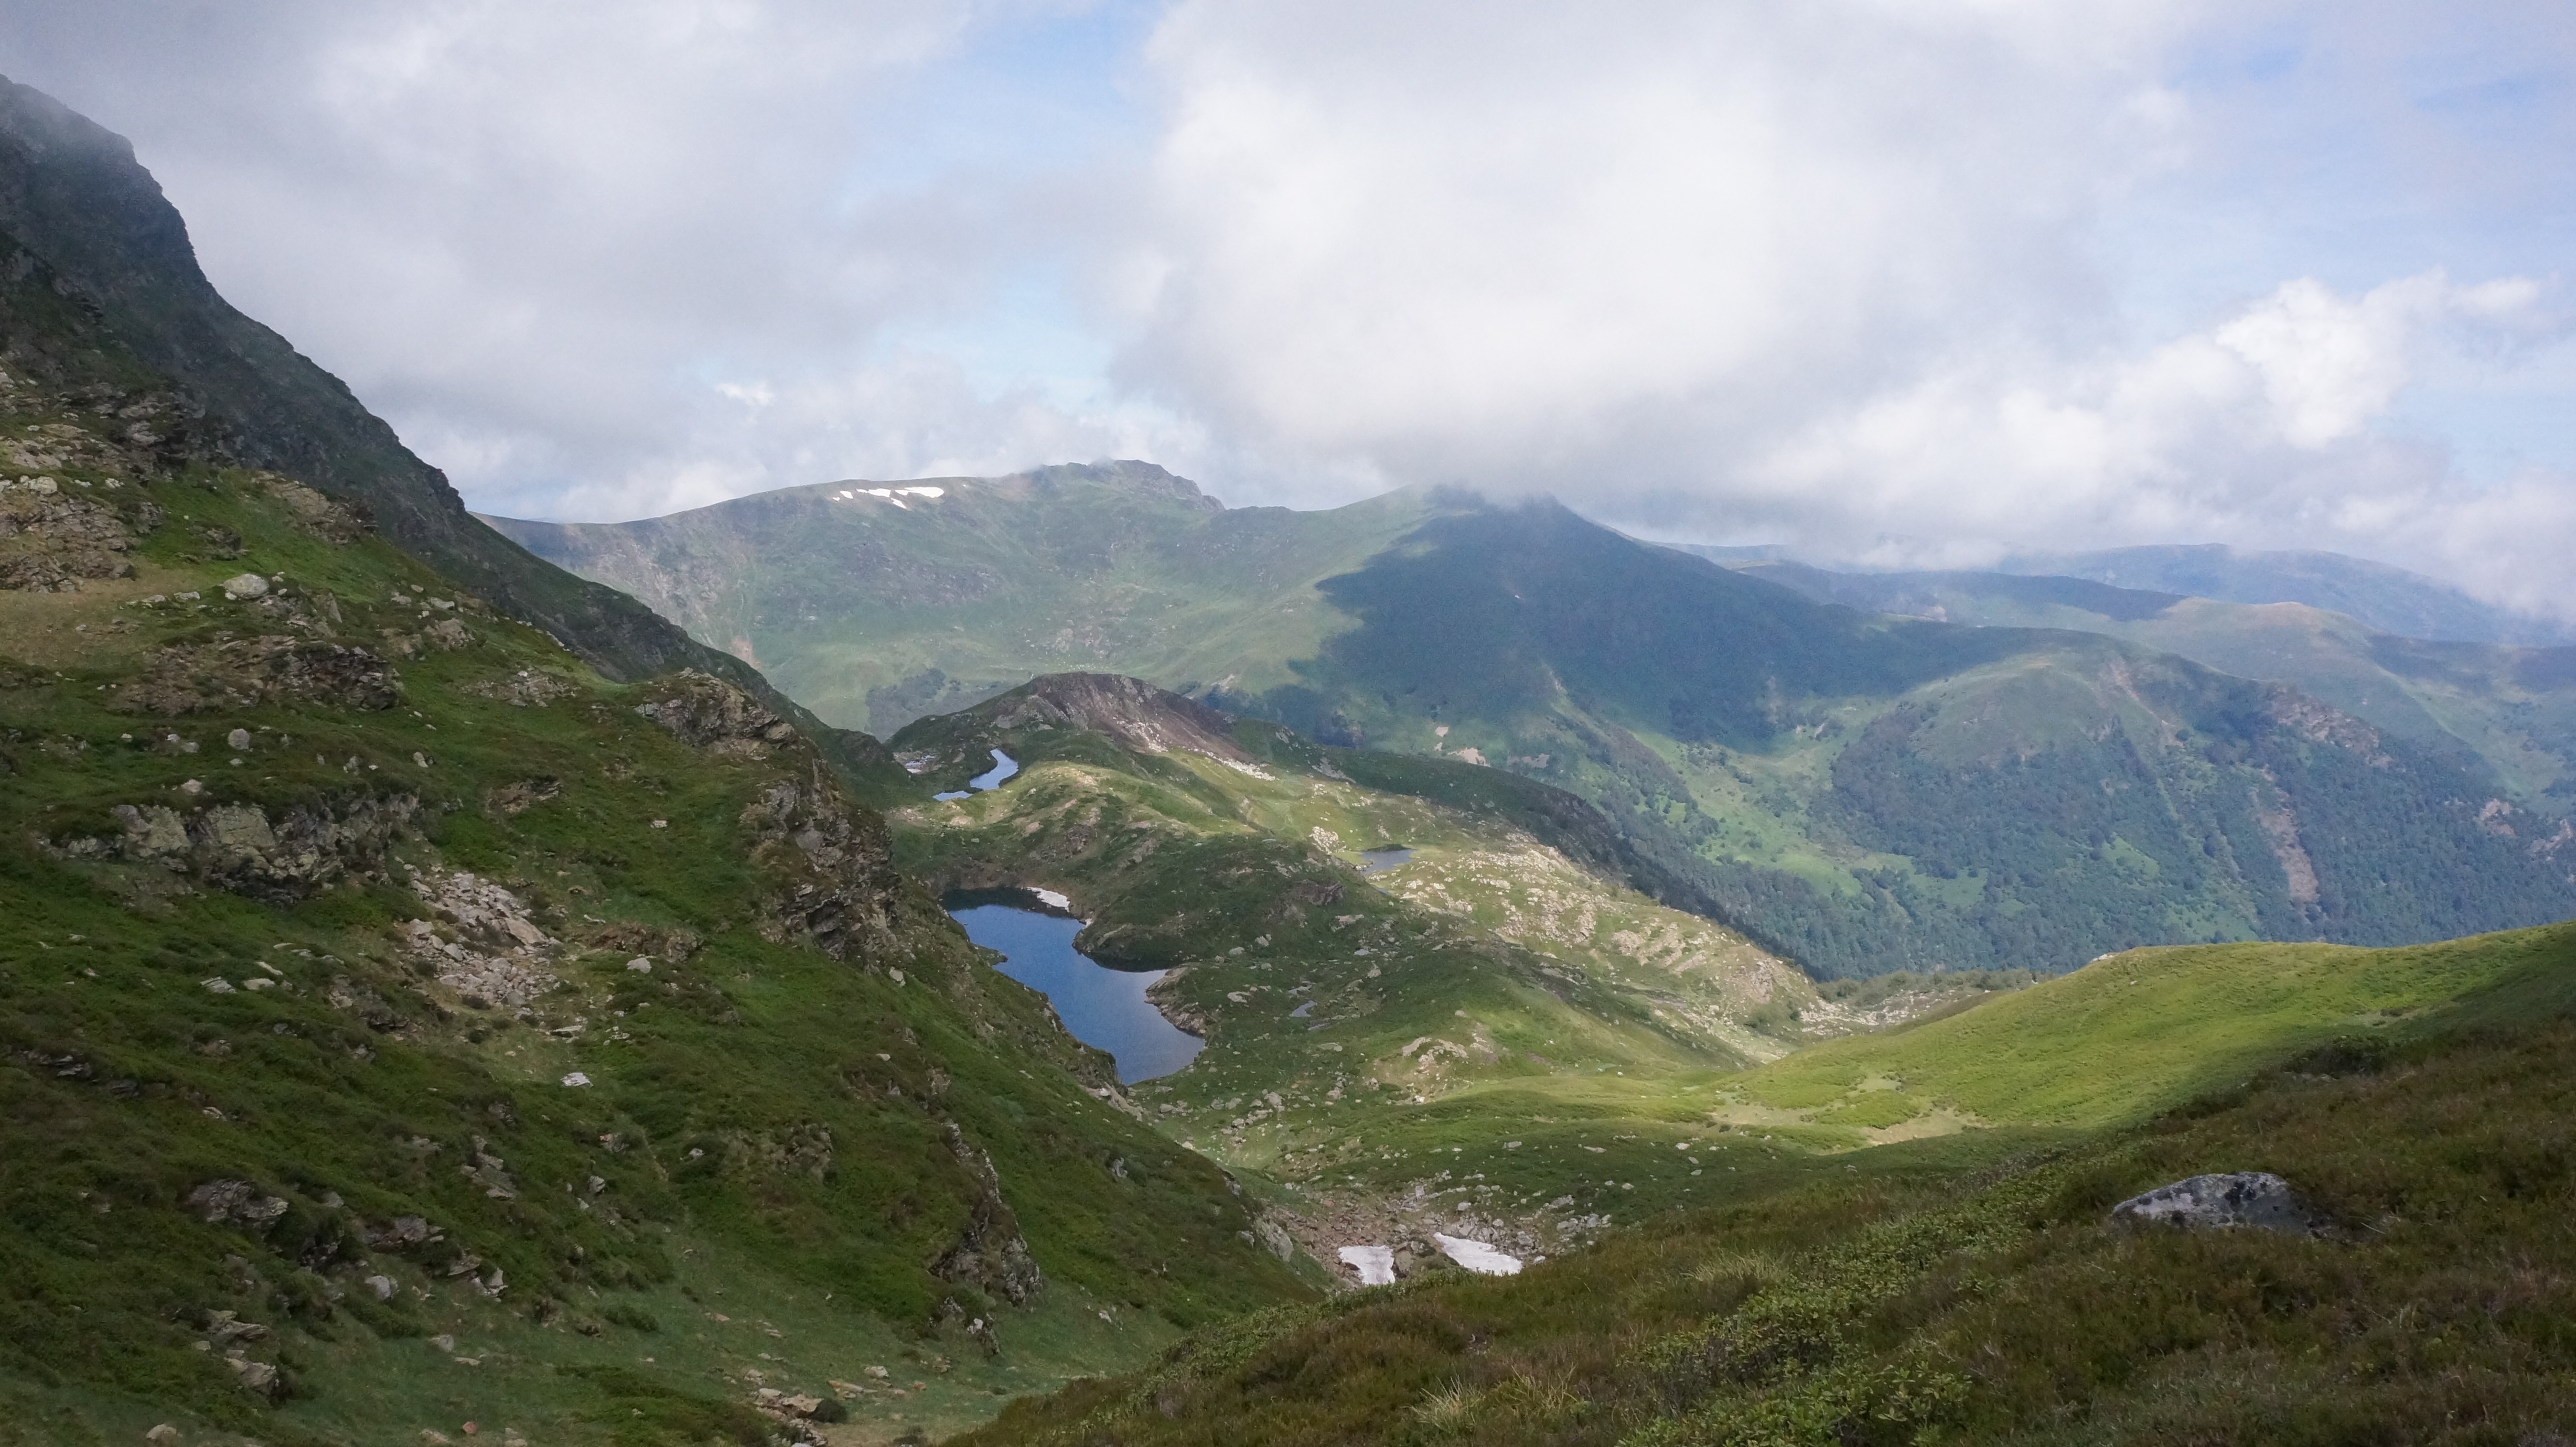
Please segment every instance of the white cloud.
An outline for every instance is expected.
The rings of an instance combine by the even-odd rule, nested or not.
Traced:
[[[2576,508],[2545,504],[2551,481],[2531,472],[2510,489],[2479,491],[2457,483],[2441,450],[2375,428],[2427,358],[2547,338],[2555,326],[2543,287],[2519,277],[2462,288],[2435,271],[2346,298],[2311,278],[2292,281],[2212,328],[2133,355],[2105,354],[2079,365],[2049,354],[1982,355],[1935,367],[1908,385],[1812,419],[1798,435],[1751,458],[1733,484],[1736,498],[1817,550],[1879,564],[1964,565],[1986,561],[2027,539],[2204,540],[2360,551],[2459,577],[2522,603],[2551,594],[2548,556],[2576,543],[2576,534],[2549,531]],[[2527,515],[2529,533],[2506,547],[2499,507]]]
[[[1609,522],[1670,535],[1798,541],[1891,559],[1971,561],[2010,547],[2205,540],[2344,548],[2567,604],[2564,480],[2513,455],[2552,436],[2545,396],[2575,369],[2555,278],[2568,185],[2544,163],[2576,134],[2572,42],[2545,6],[2481,5],[2473,23],[2392,1],[1650,0],[1581,9],[1526,0],[1176,0],[1157,13],[1072,0],[289,1],[227,8],[180,0],[16,0],[0,64],[131,135],[185,212],[218,284],[344,377],[481,506],[556,516],[634,516],[771,486],[1142,454],[1239,501],[1334,502],[1407,481],[1552,491]],[[2462,482],[2448,446],[2475,402],[2514,394],[2515,444],[2479,450],[2489,487]]]

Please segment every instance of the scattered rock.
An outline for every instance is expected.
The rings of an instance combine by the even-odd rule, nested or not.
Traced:
[[[244,573],[225,580],[221,586],[227,598],[236,601],[253,600],[267,596],[271,587],[266,579],[254,573]]]
[[[293,700],[371,711],[388,709],[400,700],[399,680],[383,658],[369,650],[278,635],[265,635],[210,644],[174,644],[156,651],[143,676],[119,686],[112,698],[119,711],[171,717]]]
[[[144,1434],[145,1441],[157,1447],[171,1447],[180,1441],[181,1435],[176,1427],[170,1424],[164,1423],[155,1426]]]
[[[232,1224],[264,1229],[288,1211],[289,1203],[283,1199],[265,1194],[247,1180],[220,1178],[197,1186],[184,1200],[188,1209],[209,1224]]]
[[[214,1310],[206,1313],[203,1326],[208,1341],[218,1349],[227,1348],[238,1342],[256,1342],[266,1339],[270,1333],[265,1325],[238,1319],[236,1313],[230,1310]]]
[[[2282,1178],[2264,1171],[2197,1175],[2120,1202],[2111,1212],[2112,1221],[2136,1225],[2161,1224],[2191,1229],[2251,1228],[2294,1234],[2314,1234],[2320,1223]]]
[[[133,566],[123,556],[132,547],[132,530],[149,531],[161,521],[158,509],[140,500],[131,519],[109,504],[62,494],[54,478],[36,477],[0,493],[0,590],[42,592],[77,592],[81,580],[130,577]]]
[[[392,1300],[395,1289],[395,1282],[389,1277],[380,1274],[366,1277],[364,1281],[379,1302]]]
[[[455,651],[472,645],[475,640],[473,633],[459,620],[448,617],[430,625],[422,634],[428,645],[440,651]]]
[[[399,1251],[431,1241],[440,1234],[432,1229],[423,1217],[412,1215],[397,1216],[384,1227],[359,1226],[361,1234],[372,1249],[387,1251]]]
[[[580,690],[578,686],[556,675],[535,670],[522,669],[515,672],[466,684],[464,691],[474,695],[506,703],[516,707],[543,707],[556,700],[576,695]]]
[[[487,809],[505,815],[514,816],[537,804],[556,798],[560,793],[560,782],[550,777],[535,777],[497,787],[487,792]]]
[[[472,1001],[517,1010],[559,982],[551,967],[557,943],[529,918],[525,904],[507,889],[467,872],[428,872],[414,877],[414,888],[432,912],[450,922],[449,939],[430,920],[414,920],[399,926],[409,947],[432,965],[440,982]]]

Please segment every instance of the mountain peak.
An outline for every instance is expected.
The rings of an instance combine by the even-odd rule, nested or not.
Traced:
[[[1079,484],[1110,485],[1145,494],[1165,496],[1188,502],[1211,512],[1224,511],[1224,504],[1198,487],[1194,482],[1171,472],[1156,463],[1133,459],[1115,459],[1083,464],[1054,464],[1033,469],[1017,475],[1044,489]]]
[[[1084,729],[1104,735],[1135,751],[1158,754],[1177,749],[1243,762],[1250,757],[1231,739],[1232,719],[1214,708],[1133,677],[1115,674],[1070,672],[1045,675],[966,712],[994,729],[1007,730],[1039,725]]]

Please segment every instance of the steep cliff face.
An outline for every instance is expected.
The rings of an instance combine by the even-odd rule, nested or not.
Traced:
[[[51,288],[79,318],[142,366],[174,383],[201,444],[214,443],[227,460],[278,472],[363,509],[393,542],[499,607],[540,626],[610,678],[630,680],[689,666],[729,678],[810,724],[741,662],[703,646],[629,597],[545,563],[474,519],[441,472],[415,455],[336,378],[225,300],[200,270],[183,220],[127,141],[32,88],[0,78],[0,226],[21,271],[41,265]],[[838,745],[871,755],[866,745],[843,739]]]

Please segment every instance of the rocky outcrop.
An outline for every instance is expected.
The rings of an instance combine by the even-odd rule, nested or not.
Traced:
[[[129,489],[101,489],[87,483],[64,483],[49,475],[12,479],[0,476],[0,591],[77,592],[79,581],[129,577],[134,571],[127,557],[137,533],[149,532],[161,522],[161,510]]]
[[[802,937],[836,959],[869,958],[891,950],[895,942],[893,906],[901,881],[892,865],[890,842],[881,820],[852,806],[819,760],[811,760],[803,777],[770,780],[740,817],[754,859],[784,874],[787,883],[767,901],[761,928],[765,937],[780,941]]]
[[[2281,1177],[2263,1171],[2197,1175],[2153,1190],[2119,1203],[2111,1212],[2113,1222],[2132,1225],[2165,1225],[2190,1229],[2248,1228],[2295,1234],[2314,1234],[2322,1224]]]
[[[967,1222],[954,1244],[930,1265],[931,1274],[952,1284],[969,1285],[1016,1305],[1025,1305],[1044,1285],[1044,1275],[1031,1254],[1013,1213],[1001,1196],[998,1177],[988,1154],[973,1147],[953,1121],[945,1126],[946,1140],[955,1159],[975,1180],[978,1187]]]
[[[799,764],[797,771],[770,778],[739,817],[753,859],[784,877],[782,887],[764,905],[761,932],[773,941],[806,940],[836,959],[872,958],[894,948],[894,903],[903,883],[891,864],[891,844],[881,818],[851,801],[796,725],[732,684],[692,670],[668,679],[664,695],[635,709],[685,743],[721,758]]]
[[[362,508],[333,498],[279,474],[261,474],[261,483],[270,496],[283,504],[303,530],[337,547],[352,544],[372,530],[372,525]]]
[[[1179,749],[1241,764],[1252,761],[1232,740],[1232,719],[1213,708],[1125,675],[1066,673],[1045,676],[975,709],[994,729],[1010,730],[1039,725],[1099,732],[1136,751],[1157,754]]]
[[[113,696],[119,711],[170,717],[291,699],[374,712],[400,702],[399,679],[385,660],[367,649],[270,635],[200,645],[178,644],[157,651],[143,676],[121,685]]]
[[[722,757],[762,759],[797,737],[794,725],[738,687],[692,668],[674,676],[667,696],[635,707],[638,714],[662,726],[684,742]]]
[[[72,859],[117,859],[191,874],[218,888],[271,902],[292,902],[343,878],[380,872],[389,846],[417,819],[421,805],[414,795],[361,794],[284,807],[273,816],[267,808],[248,802],[218,803],[184,812],[166,805],[118,805],[111,812],[120,832],[110,836],[78,836],[52,842],[54,853]]]

